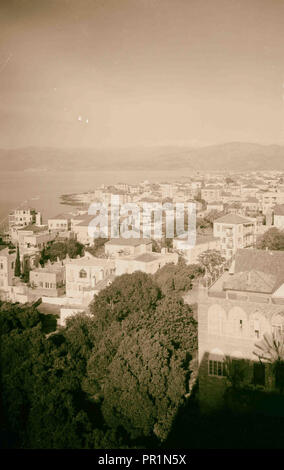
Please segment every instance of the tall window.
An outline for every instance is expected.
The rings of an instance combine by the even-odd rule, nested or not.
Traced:
[[[87,273],[83,268],[79,273],[79,277],[82,278],[86,278],[87,277]]]
[[[272,333],[275,335],[282,335],[280,334],[284,333],[284,318],[283,316],[278,314],[279,315],[275,315],[272,320]]]
[[[265,384],[265,366],[264,364],[259,362],[260,363],[254,363],[253,368],[253,383],[256,385],[260,385],[264,386]]]
[[[254,322],[254,337],[257,339],[259,339],[260,335],[260,323],[258,319],[255,319]]]
[[[282,392],[284,388],[284,362],[282,361],[280,362],[278,362],[275,369],[275,386],[281,390]]]
[[[221,377],[226,376],[225,366],[223,361],[219,360],[209,360],[208,369],[208,374],[211,376],[217,376]]]
[[[282,325],[272,325],[272,333],[275,335],[281,334],[282,332]]]

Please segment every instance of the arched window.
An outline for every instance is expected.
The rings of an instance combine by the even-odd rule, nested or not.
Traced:
[[[284,315],[278,314],[277,314],[272,317],[271,328],[272,326],[272,334],[276,335],[279,334],[283,334],[284,332]]]
[[[254,312],[250,317],[249,325],[250,327],[250,336],[255,339],[257,340],[262,338],[264,334],[269,332],[271,327],[267,319],[266,318],[263,314],[259,312]]]
[[[234,307],[229,311],[228,316],[228,335],[232,336],[236,336],[240,337],[244,336],[248,336],[248,326],[247,315],[245,311],[241,308],[239,307]]]
[[[81,269],[79,273],[79,277],[82,278],[86,278],[87,276],[87,272],[83,269]]]
[[[208,310],[208,331],[210,334],[219,335],[225,335],[226,333],[226,313],[224,309],[219,305],[212,305]]]

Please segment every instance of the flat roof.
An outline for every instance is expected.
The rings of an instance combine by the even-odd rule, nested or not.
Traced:
[[[114,265],[114,260],[112,260],[108,258],[97,258],[93,257],[93,258],[86,257],[82,257],[82,258],[71,259],[65,263],[67,264],[65,265],[69,265],[90,266],[106,266],[107,264],[115,266]]]
[[[253,221],[251,219],[243,217],[237,214],[231,213],[230,213],[215,220],[214,223],[223,223],[236,224],[253,223]]]

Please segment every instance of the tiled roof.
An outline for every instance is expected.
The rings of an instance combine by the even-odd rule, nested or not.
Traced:
[[[23,227],[18,230],[21,231],[32,231],[33,233],[37,233],[42,232],[47,230],[47,226],[37,226],[33,224],[29,224],[29,225]]]
[[[246,291],[262,293],[273,293],[277,278],[275,275],[268,274],[263,272],[252,270],[254,271],[243,272],[237,273],[233,275],[231,279],[227,280],[223,285],[224,290],[228,289],[231,290]]]
[[[252,222],[251,219],[243,217],[237,214],[230,213],[215,220],[214,223],[220,223],[239,224],[248,223]]]
[[[235,261],[235,273],[254,271],[256,271],[274,276],[275,276],[275,283],[273,291],[279,287],[284,281],[284,251],[256,250],[258,249],[239,249],[236,254]]]

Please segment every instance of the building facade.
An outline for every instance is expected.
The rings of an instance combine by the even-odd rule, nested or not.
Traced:
[[[41,213],[36,211],[35,209],[25,208],[21,208],[23,209],[16,209],[12,211],[9,215],[9,229],[11,229],[11,227],[23,227],[27,226],[31,224],[41,225],[42,222]]]
[[[201,254],[208,250],[220,250],[220,238],[216,238],[210,235],[197,235],[196,242],[194,246],[189,246],[188,242],[177,238],[173,239],[173,248],[178,251],[181,252],[187,264],[198,264],[199,261],[198,258]]]
[[[29,284],[31,289],[34,294],[38,294],[39,296],[56,297],[63,295],[65,291],[65,267],[61,261],[51,264],[49,261],[45,267],[39,267],[29,272]]]
[[[66,214],[61,214],[52,218],[48,219],[48,229],[52,231],[62,232],[63,231],[67,231],[71,229],[71,216]]]
[[[116,275],[128,274],[132,274],[136,271],[141,271],[147,274],[153,274],[159,269],[169,263],[177,264],[178,260],[178,253],[143,253],[142,254],[115,258]]]
[[[256,241],[256,219],[245,218],[237,214],[233,214],[231,213],[219,218],[214,221],[213,229],[214,237],[220,238],[220,247],[222,255],[227,259],[230,259],[236,253],[237,249],[244,248],[249,248],[254,246]]]
[[[150,239],[132,238],[127,239],[125,238],[112,239],[105,243],[105,253],[107,256],[116,258],[117,257],[129,255],[138,255],[143,253],[152,252],[152,242]]]
[[[277,228],[281,230],[284,230],[284,204],[280,205],[276,205],[273,211],[274,217],[274,226]]]
[[[0,251],[0,291],[7,291],[9,286],[13,284],[16,255],[16,252],[14,251],[9,250],[9,248],[6,248]]]
[[[72,298],[76,298],[89,303],[92,299],[96,290],[96,285],[101,281],[113,275],[115,271],[115,264],[113,260],[102,258],[97,258],[85,256],[86,257],[75,259],[69,259],[66,263],[66,296]]]
[[[255,353],[264,335],[284,334],[284,253],[253,250],[248,258],[246,250],[239,250],[236,255],[232,273],[225,272],[217,282],[208,288],[200,287],[198,303],[198,338],[199,378],[199,396],[201,405],[204,409],[222,406],[224,397],[224,393],[230,383],[228,376],[232,365],[236,364],[242,367],[243,376],[241,380],[244,385],[256,386],[266,391],[273,391],[277,386],[277,378],[272,373],[270,363],[263,361],[259,361]]]

